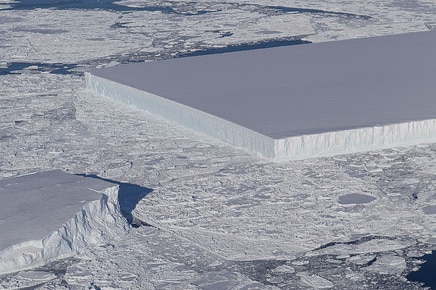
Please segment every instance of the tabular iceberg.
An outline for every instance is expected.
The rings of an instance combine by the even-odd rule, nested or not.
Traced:
[[[120,212],[118,201],[118,185],[91,178],[87,178],[65,173],[59,170],[53,170],[17,177],[0,180],[0,197],[2,201],[0,205],[0,274],[8,273],[43,265],[57,259],[64,258],[74,255],[77,251],[89,245],[105,244],[127,232],[129,225]]]
[[[285,160],[327,156],[405,145],[436,141],[436,92],[436,63],[433,59],[433,49],[436,45],[436,31],[285,47],[272,48],[123,65],[95,70],[85,73],[87,88],[96,93],[130,104],[237,146],[266,158],[274,160]]]

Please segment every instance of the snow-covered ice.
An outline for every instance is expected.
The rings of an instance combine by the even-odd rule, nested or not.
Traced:
[[[95,70],[86,74],[87,87],[96,93],[132,105],[243,148],[264,157],[276,160],[297,159],[328,156],[436,141],[436,109],[434,76],[436,72],[436,63],[431,61],[436,43],[436,32],[431,31],[379,37],[264,49],[175,59],[163,61],[129,64]]]
[[[66,1],[62,0],[2,0],[0,6],[0,174],[4,178],[55,168],[71,173],[96,175],[120,185],[120,203],[131,191],[132,185],[150,189],[133,210],[133,222],[139,227],[132,227],[127,234],[104,245],[87,247],[71,258],[54,261],[44,266],[0,276],[0,289],[205,289],[220,285],[233,289],[311,289],[316,288],[347,289],[423,289],[419,283],[406,280],[406,275],[423,264],[420,257],[436,248],[436,178],[436,144],[425,144],[331,157],[275,163],[254,157],[236,148],[143,111],[86,92],[83,71],[120,64],[165,59],[196,51],[274,45],[283,40],[300,39],[319,42],[431,30],[436,27],[436,2],[432,0],[401,1],[391,0],[346,1],[292,0],[189,1],[135,0]],[[125,203],[128,213],[133,209],[133,204]]]
[[[118,199],[118,185],[93,178],[86,178],[56,170],[52,170],[16,177],[0,180],[0,275],[46,264],[55,260],[71,256],[87,246],[104,244],[126,233],[129,226],[121,214]]]

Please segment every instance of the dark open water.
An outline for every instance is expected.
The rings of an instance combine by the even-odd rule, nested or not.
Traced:
[[[430,287],[432,289],[436,289],[436,251],[434,251],[430,254],[426,255],[424,255],[422,259],[426,261],[425,263],[421,265],[420,269],[416,272],[413,272],[406,276],[409,281],[412,281],[423,282],[426,287]]]

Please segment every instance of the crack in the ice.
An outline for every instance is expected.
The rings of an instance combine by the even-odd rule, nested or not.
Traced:
[[[276,47],[285,46],[297,45],[308,44],[312,42],[301,39],[305,36],[295,36],[295,37],[275,39],[246,43],[235,44],[216,48],[208,48],[203,50],[199,50],[191,52],[177,55],[180,57],[185,57],[206,55],[233,52],[250,50]]]
[[[333,16],[337,16],[350,18],[368,20],[372,19],[372,17],[371,16],[356,14],[344,12],[340,12],[325,10],[306,8],[289,7],[283,6],[263,6],[266,8],[276,10],[281,12],[284,13],[313,14],[317,14]]]
[[[72,74],[81,75],[82,73],[71,71],[78,66],[76,64],[60,63],[50,63],[16,62],[9,62],[6,67],[0,67],[0,75],[20,74],[24,71],[37,72],[48,72],[52,74],[64,74],[62,75]]]
[[[361,238],[354,240],[346,242],[329,242],[313,250],[313,251],[317,251],[338,245],[357,245],[373,240],[396,240],[396,237],[392,237],[373,235],[369,235],[371,236],[365,236]]]
[[[216,3],[212,2],[201,3],[195,2],[185,2],[183,3],[172,1],[161,3],[157,2],[155,5],[133,6],[129,6],[117,3],[117,1],[111,0],[89,1],[57,0],[33,1],[35,0],[22,0],[11,4],[11,7],[3,10],[29,10],[41,8],[62,9],[81,9],[88,10],[97,9],[124,12],[142,11],[155,12],[160,12],[164,14],[170,14],[186,16],[194,16],[217,12],[224,10],[221,8],[215,8]],[[225,5],[235,8],[252,8],[253,11],[270,14],[282,13],[309,14],[344,17],[358,19],[368,20],[373,18],[370,16],[351,13],[309,8],[296,7],[259,5],[252,4],[226,3]],[[201,4],[199,9],[195,6]]]

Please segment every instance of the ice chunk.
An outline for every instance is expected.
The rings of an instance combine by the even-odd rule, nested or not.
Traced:
[[[388,255],[377,258],[376,260],[371,266],[367,267],[367,270],[375,272],[381,274],[396,274],[398,275],[402,273],[406,268],[406,262],[404,258],[396,255]]]
[[[324,289],[333,288],[334,286],[334,284],[330,281],[318,275],[308,275],[302,274],[301,277],[301,281],[312,288],[317,289]]]
[[[57,259],[72,256],[80,249],[89,245],[104,244],[126,232],[129,227],[127,222],[120,212],[118,201],[118,185],[92,178],[87,178],[65,173],[59,170],[53,170],[17,177],[0,180],[0,274],[9,273],[42,265]]]

